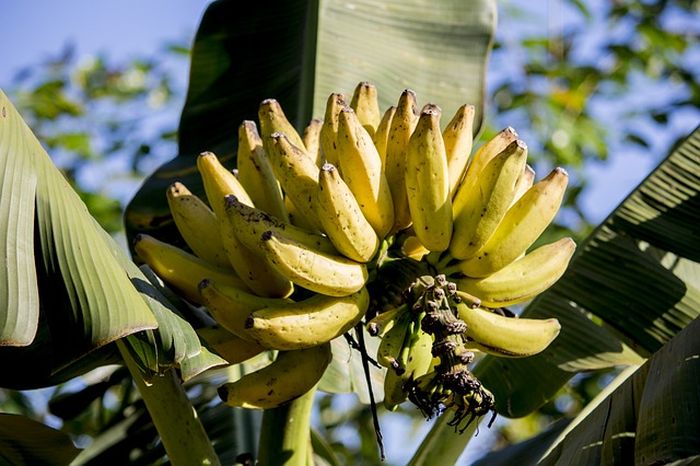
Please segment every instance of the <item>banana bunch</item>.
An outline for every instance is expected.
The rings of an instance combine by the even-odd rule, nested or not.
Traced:
[[[371,296],[367,287],[383,273],[383,265],[398,257],[418,264],[432,275],[445,274],[456,294],[454,316],[466,349],[513,357],[529,356],[543,350],[559,332],[558,322],[507,318],[492,311],[530,299],[550,286],[564,273],[576,245],[568,238],[528,251],[557,213],[567,182],[567,173],[560,167],[535,184],[533,171],[526,163],[527,147],[509,127],[481,146],[472,157],[474,106],[463,105],[442,131],[440,108],[430,103],[419,109],[415,92],[404,90],[396,104],[381,114],[375,86],[360,82],[349,103],[341,93],[328,96],[324,120],[313,119],[300,135],[274,99],[263,100],[258,111],[259,124],[245,120],[238,129],[237,172],[226,169],[216,154],[205,152],[196,159],[207,199],[200,198],[181,183],[174,183],[166,193],[173,219],[187,247],[187,251],[141,233],[135,240],[135,251],[165,282],[193,304],[205,306],[219,326],[201,334],[233,364],[266,350],[280,351],[274,363],[220,389],[221,396],[231,405],[266,408],[289,401],[315,385],[330,360],[329,342],[359,324],[371,306],[375,315],[381,292]],[[371,333],[383,337],[376,360],[389,368],[385,383],[386,405],[392,409],[411,395],[408,387],[446,363],[436,356],[436,333],[427,325],[431,311],[414,300],[377,315],[369,324]],[[267,384],[278,378],[290,384],[268,396]]]

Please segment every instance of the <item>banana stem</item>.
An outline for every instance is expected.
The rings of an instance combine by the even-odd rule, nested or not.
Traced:
[[[162,441],[170,462],[174,465],[208,465],[219,466],[220,462],[194,408],[191,404],[173,369],[160,376],[155,376],[148,383],[143,379],[143,375],[135,361],[124,344],[118,341],[117,345],[124,361],[139,391],[154,424]]]
[[[292,466],[306,466],[308,463],[310,431],[310,420],[316,387],[313,387],[310,391],[286,405],[264,411],[258,449],[259,454],[258,461],[259,466],[275,466],[279,465]]]

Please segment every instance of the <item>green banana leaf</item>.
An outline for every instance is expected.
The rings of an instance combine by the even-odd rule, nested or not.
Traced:
[[[78,455],[79,451],[74,445],[68,435],[24,416],[4,413],[0,413],[0,464],[6,464],[16,466],[57,466],[68,465]]]
[[[645,179],[579,247],[566,273],[555,285],[532,302],[523,313],[524,317],[557,317],[562,323],[562,333],[547,350],[534,357],[523,359],[484,358],[474,372],[495,395],[499,413],[511,417],[524,416],[545,403],[578,371],[639,364],[642,358],[629,347],[644,355],[652,354],[700,315],[700,232],[698,228],[700,207],[700,128],[698,128]],[[458,435],[447,425],[449,413],[438,419],[410,464],[453,464],[458,458],[470,439]],[[592,314],[602,322],[600,326],[587,318]]]
[[[445,124],[462,103],[471,103],[477,107],[477,131],[483,115],[486,64],[496,21],[496,0],[475,0],[466,8],[461,0],[434,2],[427,0],[365,0],[350,3],[339,0],[238,2],[234,0],[218,0],[211,4],[204,15],[193,45],[189,88],[179,127],[179,151],[176,157],[159,168],[147,179],[126,209],[125,222],[129,238],[143,231],[168,242],[182,244],[168,210],[165,191],[172,182],[179,180],[197,194],[204,193],[196,168],[196,156],[203,151],[214,151],[230,167],[234,167],[238,125],[244,120],[256,120],[259,103],[266,98],[275,98],[281,103],[292,123],[301,131],[313,116],[323,118],[326,99],[330,93],[340,91],[350,95],[359,81],[370,81],[377,85],[382,108],[395,104],[402,90],[410,86],[416,91],[421,102],[433,102],[442,106]]]
[[[538,463],[544,465],[566,464],[573,465],[622,464],[696,464],[700,459],[700,422],[700,390],[700,319],[696,319],[667,343],[640,368],[591,412],[574,420],[570,428],[562,433]]]
[[[190,325],[167,308],[169,302],[161,297],[138,268],[89,214],[85,206],[55,166],[7,97],[0,91],[0,257],[3,267],[0,271],[0,359],[4,364],[0,379],[0,386],[18,389],[54,385],[99,365],[118,361],[111,343],[121,338],[139,333],[142,339],[150,339],[150,362],[141,357],[145,371],[159,371],[161,366],[186,365],[184,376],[189,377],[224,361],[203,349]]]

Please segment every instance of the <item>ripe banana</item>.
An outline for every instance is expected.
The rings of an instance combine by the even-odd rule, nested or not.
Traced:
[[[178,230],[189,247],[200,258],[220,268],[229,269],[232,267],[224,253],[218,230],[218,222],[213,212],[200,198],[193,194],[181,182],[175,182],[168,189],[166,194],[170,210]]]
[[[371,137],[374,135],[381,120],[381,115],[378,103],[377,90],[375,86],[368,82],[360,82],[355,89],[350,106],[355,112],[361,124]]]
[[[340,160],[340,169],[345,181],[356,199],[364,216],[374,229],[378,236],[382,238],[387,234],[394,224],[394,210],[390,188],[381,166],[381,159],[367,131],[363,128],[353,110],[345,107],[339,114],[337,141],[338,153]]]
[[[341,109],[347,106],[344,95],[337,93],[333,93],[328,98],[322,127],[320,133],[320,143],[321,149],[325,158],[324,162],[329,162],[339,168],[339,157],[337,145],[338,121],[338,115]]]
[[[283,189],[285,194],[296,208],[295,212],[298,216],[303,217],[304,221],[315,229],[320,230],[321,226],[315,215],[316,194],[318,189],[318,177],[319,169],[315,162],[300,149],[293,145],[283,133],[273,133],[268,139],[270,148],[267,152],[271,162],[273,170]]]
[[[504,357],[525,357],[535,355],[546,349],[559,333],[561,327],[557,319],[532,319],[507,317],[479,308],[472,309],[465,305],[457,304],[459,318],[466,323],[467,327],[465,334],[467,338],[466,345],[469,349],[473,349]]]
[[[389,139],[389,134],[392,121],[396,111],[396,106],[391,106],[385,112],[373,136],[373,141],[381,160],[382,170],[384,170],[385,172],[387,147]]]
[[[238,276],[245,282],[247,286],[257,294],[261,296],[275,298],[286,298],[293,292],[293,283],[286,278],[267,263],[262,252],[256,248],[248,248],[242,243],[234,232],[235,230],[225,210],[219,217],[219,229],[224,250]]]
[[[222,400],[230,406],[260,409],[269,409],[277,407],[298,397],[309,391],[318,382],[332,358],[331,346],[327,343],[307,349],[282,352],[278,353],[277,358],[269,365],[257,371],[245,375],[237,381],[225,384],[217,390]]]
[[[467,277],[454,280],[459,289],[479,297],[484,305],[490,307],[504,307],[531,299],[548,288],[559,279],[566,269],[576,246],[574,241],[570,238],[563,238],[553,243],[542,246],[485,278],[477,279]]]
[[[264,308],[251,313],[246,323],[247,333],[261,345],[268,348],[280,350],[290,350],[307,348],[328,342],[343,334],[352,328],[362,319],[369,305],[369,293],[363,287],[359,292],[341,298],[317,295],[300,302],[280,304]]]
[[[287,212],[284,204],[282,192],[263,147],[262,141],[257,131],[255,123],[251,121],[245,121],[239,126],[238,139],[237,164],[239,179],[241,184],[250,197],[255,206],[284,221],[288,220]]]
[[[467,259],[474,256],[486,243],[496,229],[511,205],[515,192],[517,181],[523,172],[527,156],[527,147],[522,141],[516,140],[508,146],[488,163],[480,173],[472,191],[468,193],[464,199],[466,203],[460,214],[454,218],[454,228],[452,240],[450,244],[450,254],[456,259]]]
[[[468,165],[462,181],[454,196],[453,205],[453,218],[458,217],[463,209],[467,206],[466,197],[474,190],[479,178],[480,173],[490,160],[500,153],[511,143],[517,139],[517,134],[514,129],[508,127],[501,131],[477,150]]]
[[[303,142],[306,148],[308,154],[315,162],[317,166],[321,166],[323,163],[322,153],[320,145],[320,132],[323,124],[322,120],[314,118],[310,122],[305,129],[303,135]]]
[[[514,261],[529,248],[551,222],[556,214],[563,198],[568,179],[566,171],[561,168],[555,168],[549,175],[534,185],[510,208],[491,237],[476,256],[459,264],[460,270],[469,277],[478,278],[492,274]]]
[[[515,194],[511,203],[511,207],[516,202],[531,188],[534,183],[535,175],[535,171],[530,165],[526,165],[521,175],[518,179],[515,189]]]
[[[246,285],[230,270],[218,268],[207,262],[172,245],[162,242],[151,236],[144,234],[140,234],[135,237],[134,248],[139,257],[163,280],[178,291],[188,300],[196,304],[202,304],[197,285],[206,278],[212,279],[232,287],[240,289],[247,289]]]
[[[440,110],[437,106],[427,105],[422,112],[417,126],[409,141],[406,159],[406,170],[405,181],[408,203],[415,233],[423,245],[430,251],[445,251],[450,244],[453,223],[448,170],[444,145],[439,125]]]
[[[379,247],[379,239],[371,225],[364,216],[357,201],[337,170],[332,164],[327,163],[322,166],[319,176],[319,185],[317,209],[317,216],[324,230],[337,250],[347,257],[360,262],[368,262],[373,258]]]
[[[296,284],[315,292],[330,296],[346,296],[361,290],[368,278],[367,268],[362,264],[342,256],[326,254],[322,252],[308,249],[304,244],[268,230],[261,237],[260,249],[264,252],[269,263],[279,272]]]
[[[450,195],[453,197],[464,175],[472,148],[473,142],[473,122],[476,108],[472,105],[462,105],[457,111],[443,132],[443,137],[448,165],[448,170],[450,177]]]
[[[300,135],[286,117],[279,103],[274,99],[266,99],[259,105],[258,113],[265,150],[269,152],[267,145],[267,139],[274,133],[278,132],[286,135],[290,142],[292,144],[306,154],[306,148]]]
[[[220,162],[216,155],[210,152],[203,152],[197,159],[197,167],[202,178],[207,198],[214,213],[219,218],[223,215],[224,209],[224,198],[226,195],[233,194],[242,202],[252,206],[253,202],[241,184],[231,171],[225,168]]]
[[[237,364],[245,361],[257,355],[267,349],[253,342],[241,338],[221,327],[207,327],[198,329],[197,333],[207,344],[211,348],[222,357],[230,364]]]
[[[305,245],[309,248],[331,254],[337,254],[337,250],[329,238],[318,233],[303,229],[281,220],[261,210],[243,204],[234,196],[226,196],[225,201],[225,212],[229,221],[227,225],[231,227],[236,238],[247,248],[255,251],[259,246],[261,234],[268,230],[280,233]]]
[[[391,121],[386,151],[385,175],[390,187],[394,209],[394,226],[392,231],[396,232],[406,228],[412,223],[408,205],[405,180],[406,172],[406,155],[409,140],[418,121],[416,95],[412,90],[406,89],[400,96],[394,116]]]
[[[205,305],[212,316],[222,327],[241,338],[252,341],[245,328],[246,321],[251,312],[267,307],[292,302],[285,299],[265,298],[225,285],[220,282],[206,279],[199,283],[200,302]]]

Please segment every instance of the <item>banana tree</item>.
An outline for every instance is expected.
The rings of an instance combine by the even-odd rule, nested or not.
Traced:
[[[439,8],[429,2],[287,2],[268,7],[220,0],[212,4],[203,18],[193,49],[190,87],[179,126],[179,155],[154,173],[127,208],[126,223],[130,237],[146,232],[169,242],[183,242],[174,227],[163,192],[176,178],[201,195],[204,190],[194,168],[197,153],[210,149],[234,167],[237,127],[243,119],[253,119],[260,101],[271,96],[280,101],[298,130],[313,116],[321,116],[326,96],[333,91],[350,91],[359,80],[376,82],[383,107],[406,86],[414,88],[422,98],[442,103],[448,115],[463,101],[476,104],[476,132],[484,109],[484,70],[495,23],[495,2],[477,2],[465,11],[459,2],[443,2]],[[172,461],[184,464],[218,460],[176,377],[186,380],[224,362],[202,346],[191,326],[201,325],[197,314],[160,286],[148,271],[139,270],[97,226],[71,192],[3,94],[0,139],[3,180],[0,208],[4,262],[9,265],[1,283],[4,314],[2,359],[7,365],[0,382],[3,387],[24,388],[52,385],[104,364],[125,360]],[[673,155],[586,241],[561,282],[527,308],[525,316],[559,318],[563,333],[544,354],[522,360],[483,359],[475,373],[496,396],[498,412],[507,416],[523,416],[540,406],[578,371],[642,363],[697,316],[697,234],[693,228],[698,201],[697,132]],[[308,409],[309,399],[303,399],[265,418],[261,440],[272,464],[292,446],[308,441],[307,421],[287,427],[282,421]],[[352,391],[368,402],[363,361],[338,339],[333,349],[336,358],[320,388],[332,392]],[[455,464],[471,435],[456,435],[441,417],[414,456],[413,464]],[[549,460],[560,453],[575,431],[550,449]],[[113,439],[125,439],[127,419],[112,431]],[[369,20],[381,25],[373,34],[358,33]],[[661,419],[657,413],[644,425],[654,433]],[[313,450],[324,451],[323,440],[312,434]],[[693,446],[687,446],[669,460],[686,458]],[[689,413],[697,412],[698,400],[689,399]],[[681,375],[697,382],[697,372]],[[661,405],[655,413],[671,412]],[[99,458],[99,448],[89,453]],[[374,371],[375,384],[382,377]]]

